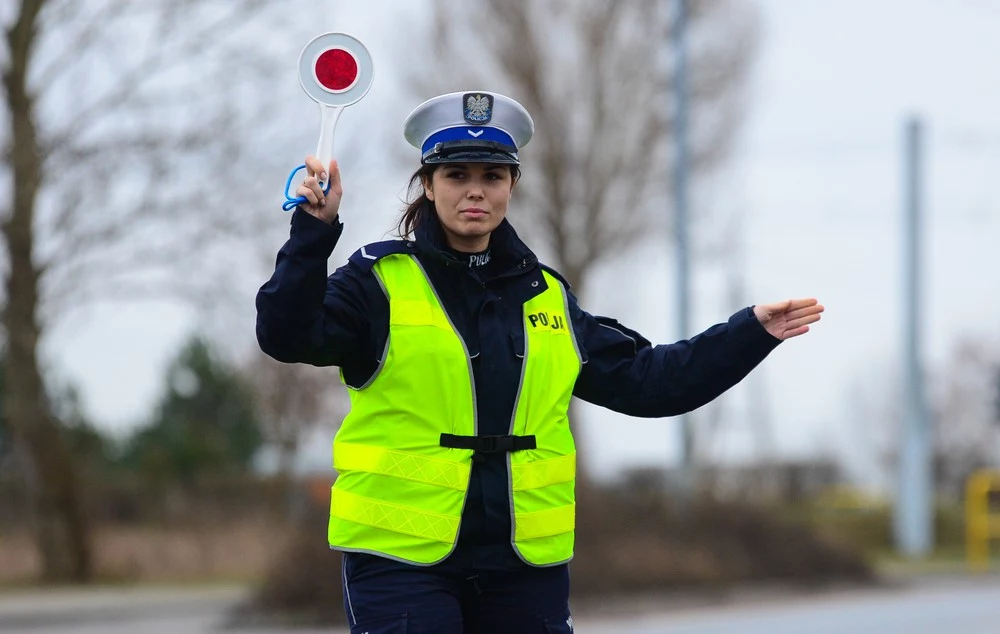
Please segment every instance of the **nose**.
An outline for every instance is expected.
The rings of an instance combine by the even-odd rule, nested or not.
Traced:
[[[471,183],[467,192],[467,196],[471,199],[481,200],[484,198],[484,194],[482,186],[478,183]]]

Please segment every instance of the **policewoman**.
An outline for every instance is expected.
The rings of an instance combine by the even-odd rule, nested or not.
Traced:
[[[567,413],[572,396],[633,416],[666,417],[698,409],[740,381],[783,340],[805,333],[823,309],[815,300],[793,300],[747,308],[689,340],[657,346],[614,320],[585,313],[559,273],[540,263],[507,219],[509,202],[520,175],[519,153],[534,133],[530,114],[514,99],[483,91],[440,95],[416,107],[404,124],[405,138],[420,151],[421,166],[411,181],[411,202],[399,222],[401,239],[367,244],[328,278],[327,263],[343,230],[338,214],[344,189],[336,161],[322,166],[314,156],[306,159],[309,176],[296,192],[308,200],[293,212],[289,239],[278,253],[275,272],[257,295],[257,335],[262,350],[280,361],[339,367],[351,398],[351,409],[334,439],[333,460],[338,476],[331,493],[329,545],[343,553],[343,595],[351,632],[373,634],[546,633],[571,631],[568,563],[574,555],[576,451]],[[318,182],[329,177],[327,194]]]

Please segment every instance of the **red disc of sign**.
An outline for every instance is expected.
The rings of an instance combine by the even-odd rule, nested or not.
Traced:
[[[357,102],[367,93],[372,83],[373,75],[372,56],[360,41],[344,33],[324,33],[310,40],[300,54],[298,65],[299,83],[308,96],[321,105],[333,107],[344,107]]]
[[[358,77],[358,63],[353,54],[342,48],[331,48],[320,54],[315,63],[314,68],[317,81],[325,88],[334,92],[341,92],[347,90],[354,85]]]

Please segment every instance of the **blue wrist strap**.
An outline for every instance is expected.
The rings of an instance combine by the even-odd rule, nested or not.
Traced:
[[[292,197],[289,192],[293,178],[301,170],[307,166],[303,164],[292,170],[286,182],[285,191],[285,201],[282,205],[282,208],[285,212],[294,210],[299,204],[308,204],[309,202],[305,196]],[[331,185],[328,181],[323,191],[324,195],[328,194]]]

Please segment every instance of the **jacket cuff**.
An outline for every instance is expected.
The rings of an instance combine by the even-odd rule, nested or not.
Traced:
[[[751,306],[741,310],[731,316],[728,322],[731,336],[742,342],[746,349],[753,350],[765,355],[775,349],[782,341],[770,334],[756,317]]]
[[[328,258],[332,253],[343,232],[343,224],[338,216],[332,224],[326,223],[296,206],[291,219],[290,244],[294,245],[294,250],[301,255]]]

